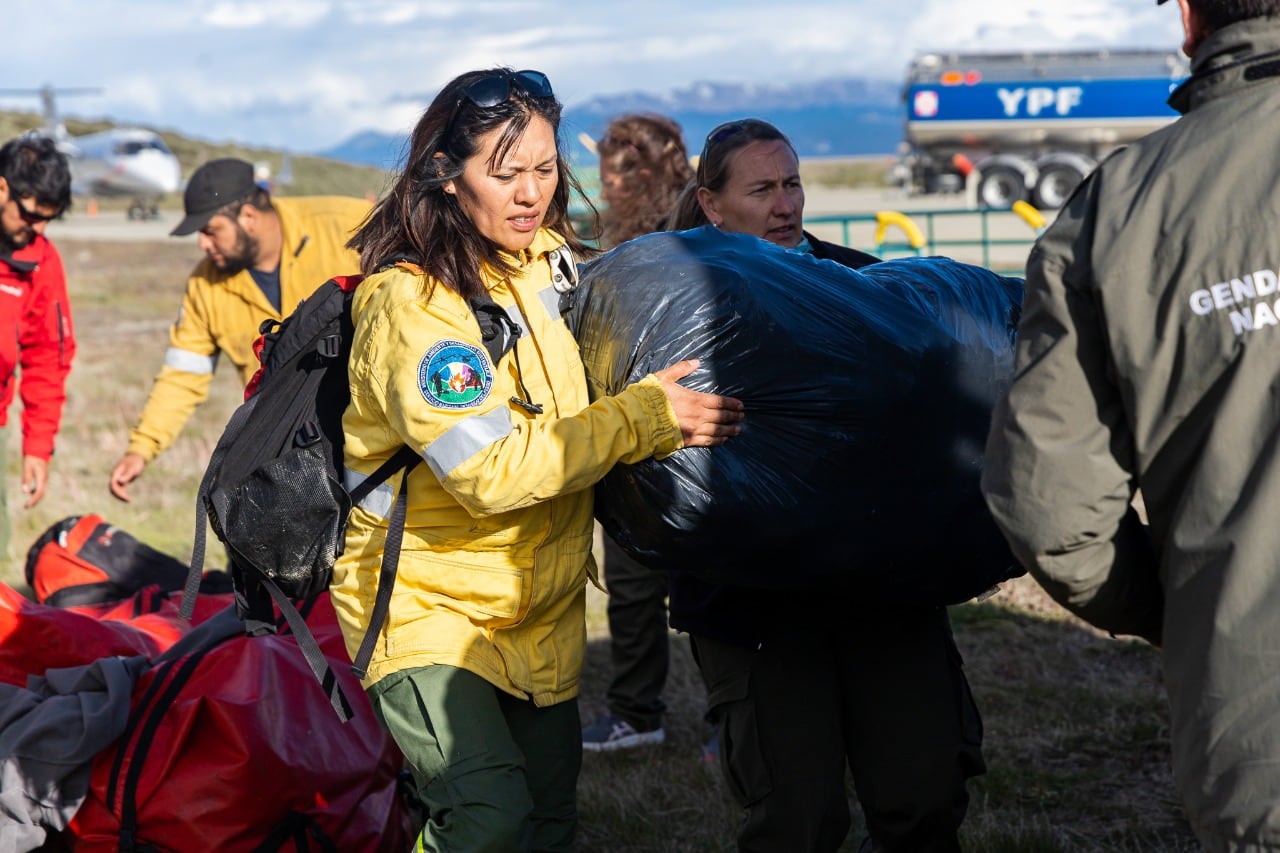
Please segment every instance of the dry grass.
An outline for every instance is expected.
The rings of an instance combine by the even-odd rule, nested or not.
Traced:
[[[1197,849],[1180,812],[1169,771],[1168,725],[1158,654],[1144,644],[1111,640],[1068,617],[1028,579],[1019,579],[989,601],[952,609],[956,635],[985,722],[988,774],[970,784],[973,801],[961,840],[970,851],[1177,851]],[[118,504],[107,492],[107,475],[121,451],[167,345],[167,327],[176,313],[186,272],[195,259],[189,242],[165,243],[59,243],[67,265],[81,351],[69,384],[70,399],[45,503],[15,518],[15,554],[1,580],[22,587],[21,549],[49,525],[67,515],[97,512],[147,543],[187,561],[190,555],[195,491],[203,465],[240,393],[230,369],[217,376],[213,400],[197,413],[173,449],[159,458],[133,487],[134,504]],[[702,761],[704,692],[684,637],[672,635],[672,673],[663,696],[669,706],[666,745],[625,755],[586,755],[579,791],[582,819],[580,849],[587,851],[731,851],[737,814],[714,767]],[[607,633],[602,595],[592,591],[582,713],[585,720],[601,712],[609,673]],[[845,850],[856,850],[863,833],[857,817]],[[16,491],[12,458],[9,485]]]
[[[168,329],[180,306],[185,277],[196,258],[188,240],[169,243],[57,242],[67,268],[78,352],[68,384],[68,398],[45,499],[33,509],[15,511],[11,570],[0,578],[11,584],[21,583],[25,547],[50,525],[66,516],[96,512],[150,544],[185,560],[189,559],[195,517],[195,489],[206,459],[241,393],[234,371],[224,366],[216,377],[213,399],[197,413],[174,447],[160,457],[131,488],[134,503],[120,504],[108,491],[109,472],[126,448],[129,429],[134,425],[168,345]],[[17,433],[10,444],[10,487],[16,484]],[[10,410],[11,423],[16,423],[19,413],[17,403]]]
[[[811,158],[803,160],[800,165],[801,177],[806,186],[842,188],[853,187],[888,187],[887,173],[896,158],[887,156],[824,158]]]

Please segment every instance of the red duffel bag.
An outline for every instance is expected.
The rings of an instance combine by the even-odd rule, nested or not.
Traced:
[[[237,619],[221,629],[222,616],[214,618],[163,657],[136,683],[128,727],[117,743],[94,759],[89,794],[62,836],[73,850],[105,853],[218,851],[222,853],[269,851],[409,851],[418,827],[417,816],[402,792],[402,755],[377,722],[362,688],[353,676],[327,593],[315,599],[305,617],[354,711],[351,721],[341,723],[289,633],[248,638]]]
[[[66,608],[37,604],[7,585],[0,584],[0,682],[25,686],[29,675],[42,675],[47,669],[81,666],[104,657],[142,655],[150,658],[159,655],[197,624],[232,603],[232,595],[200,596],[199,606],[191,622],[180,618],[178,604],[154,586],[141,590],[125,601]]]

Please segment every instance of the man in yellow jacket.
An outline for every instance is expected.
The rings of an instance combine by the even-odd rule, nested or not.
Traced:
[[[184,193],[185,217],[171,233],[172,237],[198,233],[198,245],[205,255],[189,277],[180,313],[170,332],[170,345],[125,453],[110,472],[110,490],[118,500],[131,501],[126,486],[141,475],[147,464],[172,444],[195,408],[206,400],[219,354],[227,356],[246,385],[259,365],[252,348],[264,319],[280,320],[330,277],[359,272],[359,256],[345,245],[370,208],[367,201],[355,198],[317,197],[274,199],[255,183],[253,165],[238,159],[212,160],[194,172]]]

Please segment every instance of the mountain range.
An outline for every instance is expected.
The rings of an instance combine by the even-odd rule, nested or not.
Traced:
[[[830,157],[891,154],[902,137],[901,83],[867,78],[832,78],[799,85],[764,86],[718,82],[699,82],[662,94],[635,92],[602,96],[565,108],[561,131],[570,140],[582,133],[598,140],[611,117],[627,112],[655,112],[670,116],[682,125],[690,153],[698,152],[707,133],[721,122],[749,116],[769,120],[789,136],[801,157]],[[316,154],[336,160],[393,169],[404,153],[408,136],[366,130]],[[592,159],[581,145],[573,145],[573,159]]]

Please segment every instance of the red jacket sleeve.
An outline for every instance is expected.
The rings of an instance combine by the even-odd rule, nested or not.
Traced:
[[[20,368],[18,392],[22,402],[22,455],[50,459],[65,400],[65,384],[76,348],[64,270],[58,251],[48,243],[48,251],[33,274],[33,294],[19,332]]]

